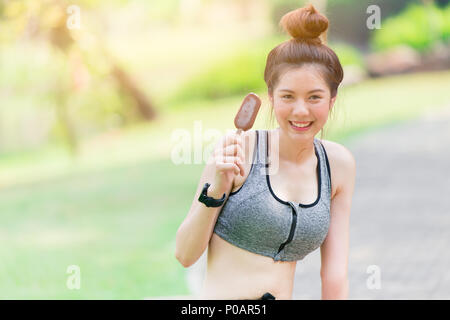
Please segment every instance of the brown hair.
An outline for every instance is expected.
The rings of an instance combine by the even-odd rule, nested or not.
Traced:
[[[314,63],[320,66],[321,74],[330,89],[331,98],[336,97],[338,87],[343,78],[343,70],[340,62],[335,52],[326,45],[326,33],[329,23],[328,19],[317,11],[311,3],[307,6],[297,9],[286,14],[281,18],[280,26],[292,36],[291,39],[280,44],[269,52],[264,73],[264,79],[268,88],[269,94],[273,96],[273,91],[281,75],[290,68],[299,67],[306,63]]]

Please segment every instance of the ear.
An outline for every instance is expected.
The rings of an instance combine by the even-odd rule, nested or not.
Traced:
[[[334,96],[334,97],[330,99],[330,103],[329,110],[330,112],[333,107],[336,100],[337,96]]]

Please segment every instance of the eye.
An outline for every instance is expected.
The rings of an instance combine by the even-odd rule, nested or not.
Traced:
[[[282,96],[282,98],[288,97],[292,97],[292,95],[286,95]]]
[[[315,95],[314,95],[309,98],[319,99],[322,97]]]

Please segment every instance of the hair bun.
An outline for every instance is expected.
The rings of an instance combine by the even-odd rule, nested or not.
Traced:
[[[292,11],[284,15],[281,19],[280,24],[284,30],[288,32],[293,38],[300,39],[313,39],[317,38],[328,29],[328,25],[329,23],[327,18],[316,10],[312,4],[306,6]]]

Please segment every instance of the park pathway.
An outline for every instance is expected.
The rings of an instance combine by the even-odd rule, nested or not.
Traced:
[[[411,121],[393,125],[355,137],[344,144],[354,155],[357,165],[357,174],[351,214],[349,270],[349,299],[450,299],[450,107],[440,112]],[[320,299],[320,252],[318,250],[297,264],[293,299]],[[380,280],[378,289],[374,286],[376,278]]]

